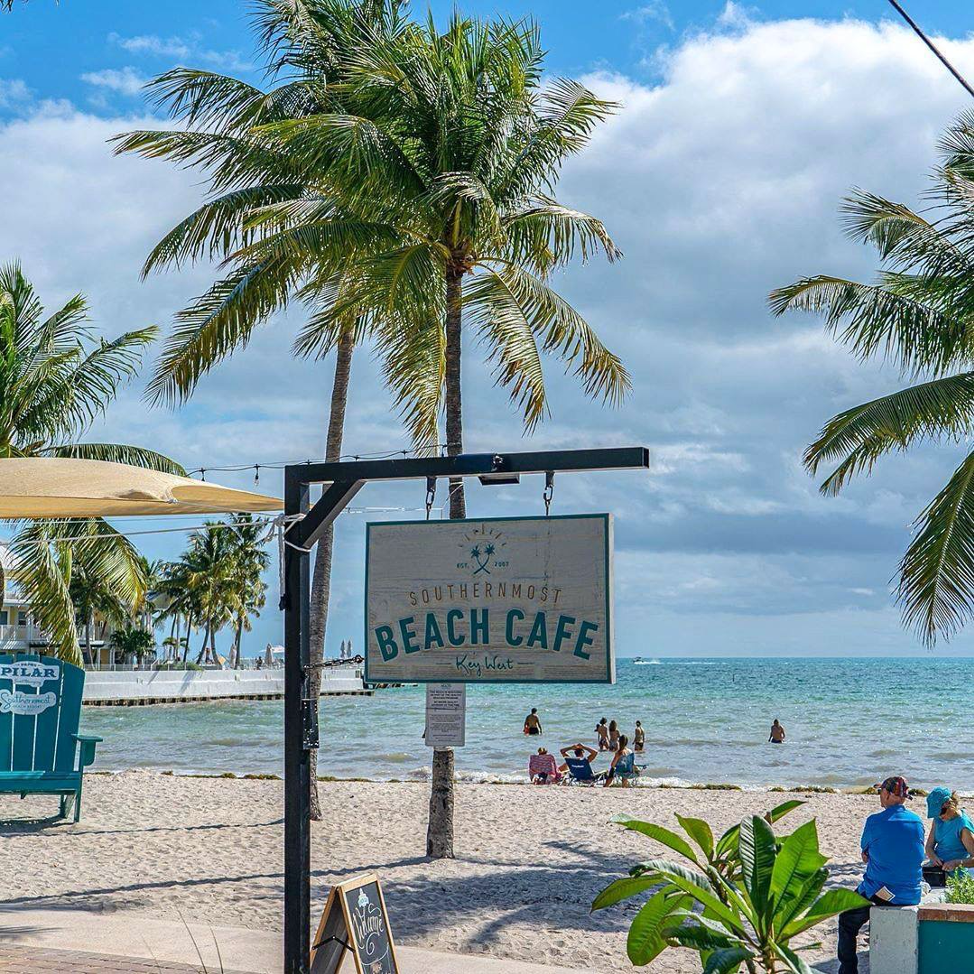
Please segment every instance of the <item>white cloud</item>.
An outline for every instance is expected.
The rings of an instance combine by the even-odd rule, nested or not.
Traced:
[[[134,68],[127,66],[121,69],[105,69],[100,71],[84,73],[81,77],[86,83],[131,97],[139,96],[142,92],[143,87],[148,79],[140,75]]]
[[[194,61],[202,61],[212,68],[229,71],[245,72],[251,70],[255,67],[252,62],[235,50],[215,50],[205,46],[200,35],[194,32],[184,36],[173,36],[166,38],[155,35],[124,36],[114,32],[108,35],[108,40],[132,54],[153,56],[170,59],[183,64],[188,64]]]
[[[155,35],[142,35],[127,37],[112,32],[107,39],[125,50],[134,53],[146,53],[180,59],[188,57],[192,48],[181,37],[172,37],[165,39]]]

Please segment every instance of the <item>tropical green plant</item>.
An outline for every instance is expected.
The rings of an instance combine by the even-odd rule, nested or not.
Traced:
[[[823,890],[828,877],[827,858],[819,852],[816,821],[806,822],[789,835],[778,840],[768,817],[755,815],[742,820],[732,841],[724,835],[723,869],[711,864],[717,848],[710,827],[700,819],[687,819],[680,822],[701,849],[702,856],[672,831],[666,844],[692,862],[691,867],[665,858],[652,858],[634,866],[626,878],[614,881],[595,898],[592,909],[603,909],[647,892],[653,892],[632,921],[627,942],[628,957],[638,967],[649,963],[669,947],[682,947],[699,951],[704,974],[729,974],[744,968],[749,972],[811,974],[811,969],[791,941],[817,925],[846,910],[868,905],[868,901],[849,889]],[[656,828],[634,829],[630,819],[624,825],[664,842]]]
[[[379,348],[389,386],[419,449],[440,443],[439,416],[444,412],[447,453],[463,451],[460,354],[464,321],[483,339],[498,382],[507,387],[529,430],[548,412],[541,356],[546,352],[561,358],[578,375],[588,394],[615,402],[629,387],[629,375],[581,316],[547,284],[551,273],[578,255],[583,261],[601,250],[612,260],[620,255],[600,220],[557,202],[551,195],[562,162],[580,149],[614,107],[571,80],[542,83],[543,54],[534,24],[452,19],[446,31],[402,21],[398,4],[356,4],[334,0],[309,0],[285,6],[295,15],[285,34],[277,27],[284,4],[264,4],[279,62],[300,77],[269,93],[200,73],[164,75],[152,86],[172,115],[196,130],[130,133],[117,148],[208,168],[216,198],[173,230],[150,256],[148,267],[217,252],[230,255],[228,274],[180,315],[151,388],[159,399],[186,397],[206,370],[249,340],[254,327],[297,295],[315,308],[294,344],[298,354],[316,356],[339,349],[327,451],[335,455],[333,431],[344,413],[342,345],[370,336]],[[434,755],[434,794],[428,850],[432,856],[452,855],[452,751]],[[319,546],[311,626],[313,652],[320,652],[330,570],[330,549]],[[451,517],[465,516],[463,486],[450,484]],[[317,41],[302,47],[311,36],[327,38],[327,60],[317,54]]]
[[[963,904],[974,905],[974,877],[965,869],[957,869],[947,877],[946,891],[946,902],[953,904]]]
[[[611,819],[611,823],[619,825],[627,830],[643,834],[682,856],[694,867],[703,866],[718,873],[726,879],[736,881],[741,878],[741,862],[739,852],[739,825],[732,826],[716,840],[707,822],[701,819],[676,815],[677,820],[687,839],[665,827],[619,814]],[[763,815],[769,826],[806,803],[802,800],[792,799],[774,807]]]
[[[772,312],[779,315],[790,309],[824,313],[828,329],[861,359],[878,358],[894,361],[914,384],[833,416],[804,455],[805,466],[814,474],[824,465],[836,465],[821,487],[824,494],[835,495],[857,474],[870,472],[880,457],[929,441],[950,445],[969,442],[974,430],[974,300],[971,283],[974,272],[974,112],[961,117],[940,142],[944,163],[934,172],[930,208],[920,211],[866,192],[855,192],[844,204],[847,230],[853,239],[876,247],[883,265],[876,281],[870,285],[826,274],[805,278],[770,294]],[[900,579],[897,593],[905,621],[927,643],[954,635],[974,615],[974,453],[968,453],[941,491],[916,518],[914,535],[899,566]]]
[[[110,643],[116,657],[121,654],[123,662],[126,656],[134,656],[140,664],[144,657],[155,651],[155,642],[153,633],[139,625],[127,622],[124,626],[113,630],[110,637]]]
[[[58,310],[46,318],[40,299],[16,262],[0,267],[0,457],[67,457],[120,462],[176,473],[185,472],[173,461],[145,448],[107,443],[87,443],[78,441],[116,396],[121,386],[136,374],[143,352],[157,334],[154,328],[136,329],[109,341],[95,335],[89,324],[87,299],[78,293]],[[97,519],[32,521],[11,543],[19,584],[35,621],[49,638],[51,649],[69,662],[82,662],[70,590],[73,572],[81,572],[123,603],[137,602],[145,586],[143,564],[134,546],[105,522]]]

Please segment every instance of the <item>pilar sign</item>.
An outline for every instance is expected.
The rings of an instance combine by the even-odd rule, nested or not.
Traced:
[[[366,574],[366,681],[371,682],[550,682],[613,683],[615,679],[612,621],[612,518],[608,513],[564,516],[369,523],[367,533]]]

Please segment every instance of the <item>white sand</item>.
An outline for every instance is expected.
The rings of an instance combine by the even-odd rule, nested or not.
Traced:
[[[634,970],[625,957],[625,934],[636,907],[618,907],[592,915],[588,908],[595,893],[635,862],[661,850],[647,839],[606,824],[611,815],[622,812],[674,827],[674,811],[704,818],[720,831],[752,812],[761,812],[791,796],[779,794],[657,789],[595,789],[461,784],[457,790],[457,860],[430,862],[424,858],[428,785],[343,782],[321,784],[326,818],[314,827],[313,856],[315,911],[320,911],[330,882],[368,870],[379,871],[385,886],[394,931],[401,942],[418,947],[510,957],[601,972]],[[7,906],[118,910],[271,930],[280,928],[282,887],[282,782],[176,777],[144,772],[88,776],[81,824],[6,824],[0,828],[0,910]],[[814,815],[837,882],[852,886],[859,876],[858,843],[863,818],[878,807],[875,797],[809,794],[808,805],[781,822],[789,830]],[[0,819],[48,816],[55,808],[54,798],[1,796]],[[696,954],[670,950],[646,971],[699,972]],[[834,957],[834,922],[816,932],[826,947],[806,957],[811,961]]]

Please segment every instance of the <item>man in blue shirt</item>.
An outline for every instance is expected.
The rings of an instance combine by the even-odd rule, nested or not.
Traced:
[[[878,905],[916,905],[921,898],[922,865],[924,858],[924,830],[921,818],[904,807],[904,803],[910,796],[906,780],[901,777],[890,777],[877,786],[882,810],[867,819],[861,839],[862,859],[866,866],[864,877],[856,891]],[[862,907],[840,914],[838,944],[839,974],[858,974],[857,936],[869,919],[870,907]]]

